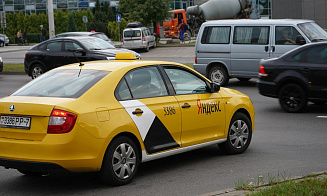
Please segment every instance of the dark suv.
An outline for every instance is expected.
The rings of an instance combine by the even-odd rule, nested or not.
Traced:
[[[295,49],[283,55],[278,58],[261,60],[259,67],[259,79],[257,85],[260,94],[270,97],[278,98],[281,106],[286,112],[300,112],[304,110],[308,101],[310,101],[316,104],[325,104],[327,100],[327,42],[320,42],[316,43],[310,43]]]

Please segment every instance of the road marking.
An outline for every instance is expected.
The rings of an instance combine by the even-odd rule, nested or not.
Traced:
[[[317,116],[317,118],[327,118],[327,116]]]

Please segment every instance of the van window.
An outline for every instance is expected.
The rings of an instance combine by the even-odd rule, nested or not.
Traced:
[[[276,26],[275,31],[275,44],[278,45],[296,45],[296,37],[301,34],[293,27],[291,26]]]
[[[201,41],[202,44],[229,44],[230,36],[230,31],[231,27],[227,26],[214,26],[212,27],[206,27],[204,30],[203,35]]]
[[[234,35],[234,39],[233,43],[236,44],[244,44],[259,45],[263,45],[268,44],[269,40],[269,27],[264,27],[258,26],[252,27],[248,26],[246,27],[235,27]]]
[[[124,37],[141,37],[141,31],[139,30],[127,30],[129,31],[124,31]]]

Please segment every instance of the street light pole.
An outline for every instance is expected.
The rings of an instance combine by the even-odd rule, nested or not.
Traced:
[[[54,37],[55,35],[54,19],[53,3],[53,0],[48,0],[48,13],[49,29],[49,37],[50,39]]]

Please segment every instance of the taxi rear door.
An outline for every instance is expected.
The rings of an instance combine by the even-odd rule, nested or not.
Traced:
[[[133,70],[126,74],[117,88],[116,93],[120,102],[134,122],[138,129],[142,138],[147,153],[150,154],[170,149],[181,147],[181,112],[177,101],[174,96],[170,96],[157,67],[155,66],[150,66]]]

